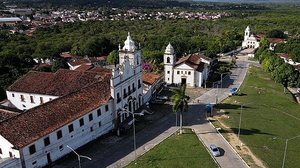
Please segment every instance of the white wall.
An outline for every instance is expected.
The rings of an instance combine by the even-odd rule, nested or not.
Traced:
[[[186,85],[189,87],[195,87],[195,73],[194,69],[185,64],[183,64],[179,66],[174,68],[174,76],[173,83],[176,84],[181,84],[182,80],[182,78],[186,78]],[[179,75],[178,73],[179,71]]]
[[[9,152],[11,152],[12,156],[15,158],[20,158],[20,155],[18,150],[13,149],[13,145],[7,140],[2,136],[0,134],[0,146],[2,153],[1,155],[0,153],[0,158],[8,158],[10,157]]]
[[[113,122],[113,115],[112,111],[113,107],[113,103],[111,100],[109,104],[109,111],[105,112],[105,105],[100,107],[101,111],[101,115],[98,117],[97,112],[98,108],[87,114],[79,118],[59,129],[53,132],[46,136],[39,139],[33,143],[21,149],[23,153],[24,158],[27,168],[38,167],[44,166],[48,164],[47,159],[47,153],[51,153],[50,154],[52,161],[54,161],[71,152],[71,150],[66,146],[68,145],[74,149],[84,145],[102,135],[108,132],[114,128]],[[29,151],[29,147],[34,144],[37,151],[34,154],[30,155]],[[44,145],[44,138],[50,137],[50,144],[47,146]],[[73,124],[74,132],[69,133],[68,125]],[[57,139],[57,131],[62,130],[62,138]],[[84,125],[80,127],[79,122],[80,118],[84,118]],[[93,120],[89,121],[89,114],[93,114]],[[99,122],[101,122],[101,126],[99,128]],[[93,131],[90,131],[92,127]],[[61,150],[59,147],[62,146]]]
[[[43,103],[45,103],[51,100],[58,98],[58,96],[43,95],[39,94],[25,93],[9,91],[6,91],[7,99],[17,108],[21,110],[26,110],[35,107],[39,105],[41,105],[40,97],[44,98],[43,99]],[[21,101],[21,95],[25,96],[24,97],[24,101]],[[31,102],[31,100],[30,96],[32,96],[33,100],[33,102]]]
[[[173,71],[173,66],[171,65],[165,65],[164,68],[165,80],[164,81],[168,84],[172,84],[173,82],[173,76],[174,78]]]

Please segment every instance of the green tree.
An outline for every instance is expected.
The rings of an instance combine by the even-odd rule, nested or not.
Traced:
[[[111,65],[118,64],[119,62],[119,55],[117,50],[113,50],[112,53],[111,51],[107,58],[107,62]]]
[[[185,95],[186,85],[184,84],[179,87],[181,88],[172,89],[173,95],[171,98],[173,105],[173,110],[176,114],[176,117],[178,110],[180,113],[180,134],[182,134],[182,113],[188,111],[188,104],[189,96]],[[176,118],[176,124],[177,122],[177,117]]]
[[[57,59],[54,61],[52,66],[51,69],[52,72],[56,72],[57,70],[61,68],[66,69],[68,68],[68,64],[67,63],[64,59],[58,59],[60,58]]]

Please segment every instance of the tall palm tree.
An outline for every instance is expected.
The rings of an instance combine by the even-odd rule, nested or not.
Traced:
[[[173,105],[173,112],[175,112],[177,117],[177,112],[179,111],[180,113],[180,134],[182,134],[182,113],[188,111],[188,105],[189,95],[188,97],[185,93],[186,87],[185,83],[184,85],[181,85],[180,88],[172,89],[173,95],[171,98]],[[177,122],[177,118],[176,119],[176,124]]]

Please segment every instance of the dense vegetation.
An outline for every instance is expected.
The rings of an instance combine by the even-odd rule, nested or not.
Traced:
[[[115,55],[114,53],[110,54],[113,50],[117,50],[120,43],[122,46],[129,30],[135,42],[140,43],[142,50],[142,56],[144,60],[155,64],[158,68],[163,59],[162,55],[167,44],[171,42],[175,49],[178,57],[186,53],[198,52],[200,50],[210,57],[215,57],[218,53],[230,51],[240,45],[243,38],[243,33],[246,26],[250,25],[254,33],[264,34],[274,29],[288,31],[291,36],[299,36],[300,10],[296,7],[289,7],[287,11],[285,7],[277,7],[271,10],[241,11],[228,11],[232,15],[231,17],[205,21],[180,19],[178,20],[162,20],[126,21],[122,20],[118,21],[93,21],[72,23],[44,28],[40,28],[30,37],[20,34],[9,34],[7,30],[0,31],[0,65],[1,69],[0,74],[1,78],[0,85],[2,94],[1,99],[4,95],[4,89],[33,66],[32,58],[47,58],[58,57],[61,52],[68,51],[83,56]]]
[[[284,87],[290,86],[291,87],[299,87],[300,85],[300,75],[298,71],[296,70],[294,66],[284,62],[284,60],[279,57],[276,53],[276,52],[281,51],[285,53],[295,53],[293,52],[299,50],[299,48],[292,48],[295,47],[300,46],[299,40],[295,40],[291,39],[288,43],[280,45],[280,48],[275,50],[275,53],[267,49],[269,45],[265,39],[264,38],[261,42],[260,47],[256,53],[255,56],[259,61],[262,65],[263,69],[268,72],[270,72],[272,77],[275,81],[284,85]],[[295,54],[295,59],[300,57],[300,55],[296,56]]]

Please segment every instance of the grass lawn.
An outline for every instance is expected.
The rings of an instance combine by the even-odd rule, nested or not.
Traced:
[[[143,155],[137,159],[137,164],[132,163],[126,167],[131,168],[137,167],[140,168],[149,168],[153,167],[174,168],[174,167],[181,168],[194,168],[192,167],[199,168],[201,167],[206,168],[213,168],[217,167],[217,166],[205,148],[194,133],[190,129],[186,129],[184,134],[180,135],[173,135],[161,143],[156,146],[148,152]]]
[[[300,135],[300,105],[295,102],[291,94],[284,94],[282,85],[276,83],[270,79],[270,75],[262,70],[261,68],[251,67],[249,70],[244,82],[240,89],[241,96],[234,96],[227,99],[217,106],[219,109],[224,109],[229,118],[221,118],[221,122],[230,127],[234,132],[238,132],[239,119],[241,110],[239,105],[235,104],[244,104],[242,114],[241,133],[240,138],[252,151],[257,156],[262,160],[267,167],[274,168],[282,167],[283,156],[286,139]],[[285,167],[293,168],[300,167],[300,137],[288,142],[288,147]]]

